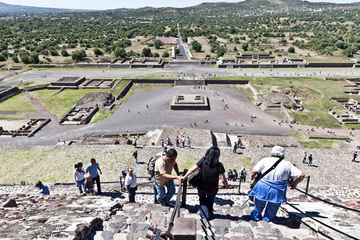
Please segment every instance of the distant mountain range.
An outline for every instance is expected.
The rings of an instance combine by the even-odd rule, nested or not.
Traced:
[[[0,13],[13,13],[17,14],[22,13],[52,13],[65,12],[84,11],[89,11],[87,10],[76,10],[70,9],[50,8],[38,7],[28,6],[16,5],[8,4],[0,2]]]
[[[310,2],[302,0],[248,0],[235,3],[219,2],[209,3],[208,1],[195,6],[183,8],[174,8],[170,7],[164,8],[159,8],[147,7],[136,9],[122,8],[110,10],[101,10],[104,11],[108,11],[127,12],[131,11],[140,12],[178,12],[191,11],[195,12],[212,11],[218,12],[219,11],[223,11],[227,13],[234,11],[236,11],[248,9],[262,11],[301,11],[320,9],[349,8],[349,7],[360,6],[360,2],[343,4],[320,2]],[[49,8],[27,6],[7,4],[0,2],[0,13],[10,14],[33,13],[48,13],[71,12],[96,11],[98,10],[91,10],[85,9],[81,10],[77,9],[71,9]]]

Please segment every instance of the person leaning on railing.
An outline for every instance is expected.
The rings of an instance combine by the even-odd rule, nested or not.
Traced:
[[[250,180],[254,179],[256,175],[263,173],[274,166],[275,162],[281,160],[276,167],[260,179],[248,195],[255,198],[255,204],[254,209],[251,213],[251,218],[256,221],[262,220],[269,222],[275,217],[281,203],[286,202],[286,196],[287,186],[289,178],[294,179],[294,180],[290,185],[291,188],[295,188],[305,177],[304,173],[288,161],[284,160],[285,156],[285,150],[280,146],[274,146],[271,151],[271,157],[267,157],[259,161],[252,170],[250,176]],[[265,208],[264,216],[262,213]]]
[[[213,206],[218,189],[219,179],[220,175],[221,180],[225,187],[225,188],[229,188],[227,180],[225,176],[225,169],[222,163],[219,162],[220,153],[220,149],[217,147],[210,147],[207,151],[204,157],[199,160],[193,167],[191,167],[184,177],[181,178],[182,181],[187,179],[188,176],[198,169],[200,169],[202,177],[201,176],[201,181],[198,187],[198,193],[200,204],[200,215],[202,218],[211,219],[213,218]]]

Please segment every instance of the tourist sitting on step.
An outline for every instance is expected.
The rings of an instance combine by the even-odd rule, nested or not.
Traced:
[[[236,169],[233,169],[233,181],[236,181],[238,177],[238,174]]]
[[[94,189],[94,185],[90,174],[88,173],[87,172],[84,176],[85,180],[84,187],[84,195],[89,194],[95,195],[96,193]]]
[[[232,169],[229,169],[228,172],[228,176],[227,180],[230,181],[234,179],[232,178],[234,178]]]
[[[41,183],[43,182],[39,181],[38,181],[35,186],[36,187],[40,189],[39,192],[39,194],[50,195],[50,192],[48,186]]]

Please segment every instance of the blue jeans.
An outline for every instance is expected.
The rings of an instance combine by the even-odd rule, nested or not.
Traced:
[[[154,189],[156,189],[157,195],[156,193],[156,198],[158,202],[168,203],[172,197],[175,193],[175,187],[174,182],[173,180],[169,180],[168,182],[164,187],[160,187],[155,181],[154,184]],[[165,188],[166,185],[167,190],[167,192],[166,194]]]
[[[198,189],[198,193],[200,205],[200,216],[203,218],[209,219],[211,216],[213,212],[213,205],[215,200],[216,192],[214,193],[208,193],[200,189]]]
[[[83,180],[77,181],[76,182],[78,186],[79,192],[82,193],[83,193],[83,188],[85,180],[84,178]]]
[[[273,220],[273,218],[275,218],[277,212],[280,206],[280,203],[275,203],[259,200],[255,198],[255,204],[254,209],[251,213],[251,218],[256,221],[262,220],[265,221],[269,222]],[[265,207],[266,206],[264,217],[262,217],[262,212]],[[267,202],[267,207],[266,205]]]

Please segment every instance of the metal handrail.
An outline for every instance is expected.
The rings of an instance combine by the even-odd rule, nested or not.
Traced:
[[[163,238],[173,239],[172,238],[172,236],[171,231],[174,225],[174,222],[175,216],[180,217],[180,199],[181,199],[183,183],[181,182],[178,188],[178,191],[176,201],[174,208],[174,209],[170,218],[169,225],[167,231],[160,232],[159,236]]]

